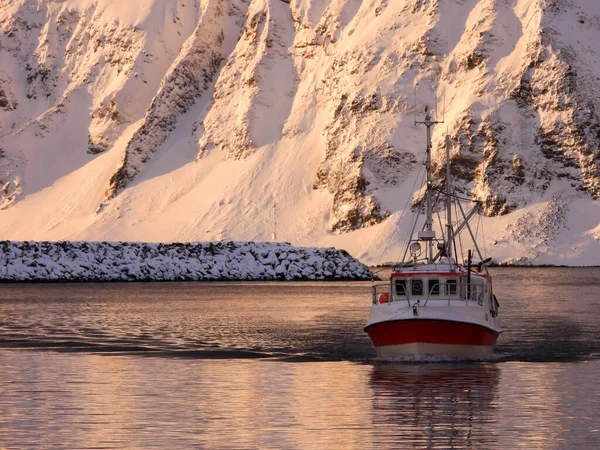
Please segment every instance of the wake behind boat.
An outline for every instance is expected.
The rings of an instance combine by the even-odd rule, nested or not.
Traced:
[[[444,190],[435,187],[432,178],[431,149],[431,128],[435,123],[426,109],[426,116],[423,122],[427,129],[427,143],[426,162],[427,178],[424,202],[418,209],[424,209],[424,214],[417,211],[402,262],[393,269],[389,283],[373,285],[372,290],[372,305],[369,320],[364,329],[371,339],[379,357],[436,356],[474,359],[489,358],[501,332],[498,311],[498,303],[492,289],[492,278],[486,266],[492,258],[484,259],[478,246],[469,222],[480,210],[482,204],[476,203],[466,215],[452,187],[449,142],[446,138],[446,185]],[[468,250],[466,263],[462,265],[456,261],[457,250],[456,241],[464,230],[468,232],[479,260],[477,264],[473,264],[472,250]],[[440,219],[439,230],[441,238],[437,237],[433,219],[434,209]],[[461,220],[453,222],[452,213],[453,207],[456,215],[460,212]],[[424,215],[425,219],[420,231],[413,233]],[[445,213],[445,226],[441,221]]]

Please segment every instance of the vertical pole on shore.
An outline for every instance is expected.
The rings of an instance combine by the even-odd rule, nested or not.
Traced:
[[[276,242],[277,238],[276,230],[277,224],[277,202],[274,202],[273,207],[273,224],[272,241],[275,242]]]

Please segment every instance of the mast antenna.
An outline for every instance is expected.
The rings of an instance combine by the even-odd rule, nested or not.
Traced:
[[[415,120],[415,126],[422,124],[426,125],[427,131],[426,162],[425,163],[427,175],[426,190],[426,213],[427,215],[424,230],[430,237],[427,241],[427,252],[426,252],[428,263],[432,263],[434,258],[433,251],[433,239],[431,238],[433,234],[433,208],[432,195],[431,152],[432,128],[435,124],[444,123],[440,121],[432,120],[429,110],[429,108],[426,104],[425,111],[425,117],[424,121],[419,121]]]
[[[445,145],[446,143],[446,213],[447,225],[446,223],[448,237],[446,245],[447,245],[446,254],[450,264],[452,253],[452,226],[451,209],[452,203],[451,199],[452,191],[451,183],[451,179],[450,150],[450,136],[446,133]]]

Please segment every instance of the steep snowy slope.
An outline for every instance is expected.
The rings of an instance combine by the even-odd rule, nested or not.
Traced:
[[[448,133],[452,143],[452,166],[463,192],[484,203],[486,251],[498,260],[525,258],[539,263],[600,264],[600,104],[600,64],[594,44],[600,40],[600,7],[595,0],[151,0],[131,2],[111,0],[0,0],[0,168],[1,192],[0,236],[5,239],[71,239],[181,241],[222,239],[271,240],[276,205],[277,239],[300,245],[341,246],[368,263],[397,259],[423,173],[424,130],[413,125],[428,104],[444,122],[434,132],[434,161],[440,168],[444,161],[443,137]]]

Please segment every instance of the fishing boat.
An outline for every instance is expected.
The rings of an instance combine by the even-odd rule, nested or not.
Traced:
[[[427,130],[426,171],[426,184],[422,201],[415,209],[415,216],[402,261],[393,268],[389,283],[372,285],[372,305],[368,322],[364,329],[372,341],[378,357],[384,358],[434,356],[470,359],[485,359],[491,357],[493,348],[500,334],[499,304],[493,292],[492,279],[487,267],[491,258],[483,258],[470,222],[481,210],[481,203],[462,198],[455,193],[452,185],[450,161],[450,141],[446,136],[446,173],[445,187],[434,182],[431,157],[431,138],[432,128],[436,123],[426,108],[425,120],[414,124],[424,124]],[[461,251],[466,240],[460,236],[467,234],[474,247],[468,250],[462,264],[457,261],[457,240]],[[461,203],[470,203],[471,209],[466,213]],[[434,213],[440,221],[434,227]]]

